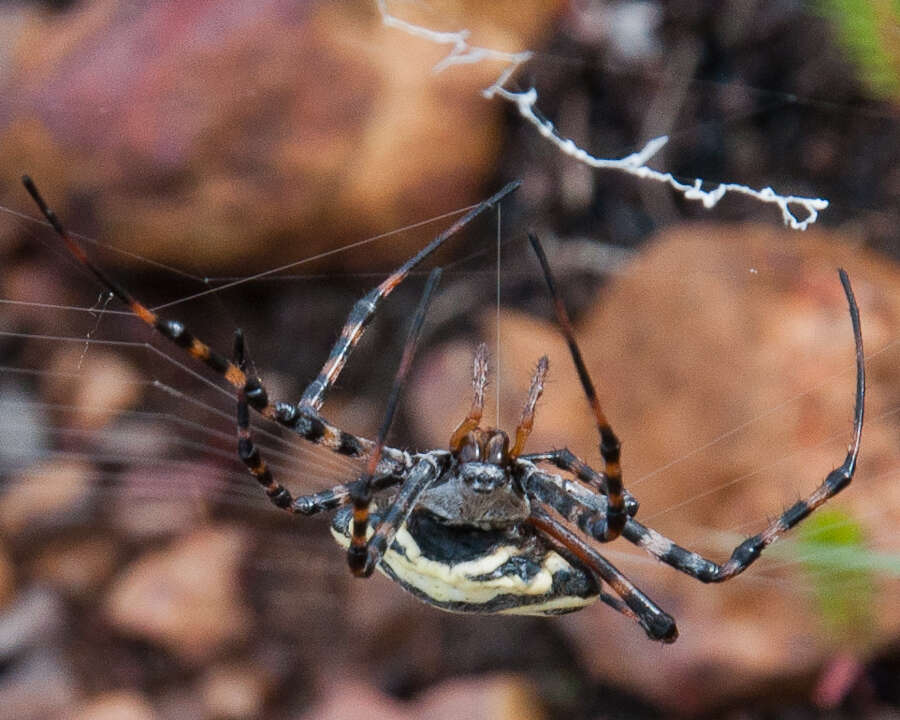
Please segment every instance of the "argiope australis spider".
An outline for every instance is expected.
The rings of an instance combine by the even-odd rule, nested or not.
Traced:
[[[413,268],[474,217],[495,205],[519,185],[514,182],[474,208],[357,302],[318,377],[307,386],[298,403],[271,402],[260,379],[246,374],[242,334],[237,331],[232,361],[193,336],[181,323],[160,318],[92,263],[59,222],[27,176],[24,185],[71,253],[144,322],[226,379],[237,391],[238,452],[276,507],[305,516],[335,509],[331,533],[347,549],[350,568],[356,576],[369,576],[376,567],[420,599],[445,610],[478,613],[558,614],[573,611],[599,600],[639,623],[651,638],[670,643],[678,637],[675,622],[597,551],[591,541],[606,543],[621,536],[667,564],[703,582],[722,582],[742,573],[776,539],[849,484],[856,468],[863,422],[865,387],[862,339],[857,305],[846,272],[838,271],[849,306],[855,343],[857,375],[853,437],[844,460],[810,495],[792,505],[762,531],[739,544],[722,565],[686,549],[635,520],[639,502],[623,487],[619,461],[620,444],[603,412],[540,242],[534,235],[528,236],[541,266],[564,335],[598,429],[603,471],[593,469],[567,449],[524,454],[548,368],[546,356],[539,360],[512,444],[504,430],[480,427],[488,368],[485,345],[477,350],[474,363],[474,398],[469,413],[450,436],[449,448],[413,453],[384,444],[430,299],[441,272],[432,270],[414,318],[378,436],[373,442],[337,428],[318,414],[323,402],[379,304]],[[249,408],[334,452],[367,460],[360,478],[317,493],[296,498],[274,478],[251,439]],[[573,474],[578,483],[541,468],[546,463]]]

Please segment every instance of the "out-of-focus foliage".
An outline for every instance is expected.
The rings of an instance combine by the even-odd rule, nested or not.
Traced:
[[[875,94],[883,98],[900,98],[900,2],[896,0],[820,0],[819,5],[822,13],[833,23],[840,41],[860,67],[864,79]]]
[[[872,607],[874,592],[871,570],[865,563],[856,561],[866,559],[867,555],[862,527],[843,510],[826,508],[813,515],[801,526],[799,540],[804,564],[814,580],[813,585],[824,624],[832,634],[848,641],[865,633],[873,627]]]

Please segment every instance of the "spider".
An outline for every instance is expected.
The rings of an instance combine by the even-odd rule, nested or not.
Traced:
[[[705,583],[726,581],[746,570],[770,544],[851,482],[860,448],[865,396],[863,350],[858,309],[846,271],[838,270],[849,307],[856,352],[856,387],[853,435],[845,459],[809,496],[796,502],[760,532],[737,545],[722,565],[680,546],[637,520],[638,502],[622,485],[619,441],[604,414],[542,246],[534,233],[528,236],[543,273],[559,324],[596,423],[603,470],[595,470],[566,448],[537,453],[524,453],[548,369],[547,357],[539,359],[512,443],[503,430],[481,426],[487,371],[487,347],[478,347],[473,364],[473,400],[468,414],[451,434],[448,448],[413,452],[387,446],[385,441],[410,365],[426,311],[441,274],[439,268],[431,272],[414,317],[377,438],[372,441],[341,430],[320,416],[320,407],[381,301],[427,256],[475,217],[494,206],[520,185],[515,181],[469,211],[356,303],[319,374],[305,389],[298,403],[271,402],[261,380],[247,373],[242,333],[236,331],[232,360],[210,348],[178,322],[159,317],[93,263],[71,237],[26,175],[24,185],[70,252],[147,325],[225,378],[236,390],[238,455],[276,507],[306,516],[334,510],[331,533],[346,550],[352,574],[366,578],[377,568],[419,599],[444,610],[469,613],[560,614],[580,609],[599,600],[638,623],[650,638],[670,644],[678,637],[676,622],[595,549],[595,545],[622,537],[666,564]],[[295,497],[273,476],[253,442],[250,426],[250,408],[310,441],[340,454],[367,461],[361,477],[321,492]],[[548,464],[569,473],[574,479],[547,470]]]

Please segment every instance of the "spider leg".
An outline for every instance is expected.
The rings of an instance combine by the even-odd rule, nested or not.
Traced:
[[[309,516],[336,509],[350,502],[353,482],[336,485],[331,488],[311,494],[299,496],[294,499],[291,510],[299,514]],[[401,482],[401,478],[394,475],[379,475],[372,479],[372,493],[388,488]]]
[[[631,612],[625,612],[618,603],[608,602],[615,599],[608,596],[605,602],[621,612],[635,618],[650,638],[667,643],[674,642],[678,635],[677,627],[673,618],[663,611],[649,598],[645,595],[623,574],[599,553],[538,505],[533,504],[529,521],[540,531],[562,545],[612,588],[623,604]]]
[[[574,508],[563,491],[559,494],[537,492],[532,494],[545,504],[550,506],[565,517],[565,519],[571,522],[575,521],[578,516],[578,512],[571,512]],[[597,577],[598,585],[601,585],[599,596],[600,600],[615,610],[639,623],[640,619],[638,615],[620,599],[602,590],[602,581]],[[557,543],[557,552],[566,555],[571,555],[571,551],[561,544]]]
[[[641,625],[640,617],[620,599],[601,590],[599,596],[600,600],[613,609],[631,619]]]
[[[238,454],[241,460],[263,488],[272,503],[282,509],[293,510],[293,497],[285,487],[275,480],[268,466],[262,458],[252,439],[252,434],[250,429],[249,408],[245,386],[237,391],[237,420]],[[239,329],[234,334],[233,362],[239,367],[242,372],[246,372],[246,362],[243,332]]]
[[[496,205],[505,197],[518,188],[521,183],[517,181],[508,184],[498,192],[472,209],[434,239],[394,272],[379,285],[357,301],[349,314],[340,336],[331,351],[317,378],[310,383],[304,391],[299,406],[319,411],[324,401],[324,395],[336,380],[352,351],[359,341],[367,325],[381,301],[395,289],[421,261],[427,257],[449,238],[458,232],[478,215]]]
[[[57,234],[63,241],[71,255],[88,269],[106,289],[128,306],[137,317],[161,335],[221,376],[240,393],[244,394],[246,404],[263,415],[290,429],[308,441],[321,445],[340,454],[356,457],[366,457],[374,446],[372,441],[344,432],[312,412],[298,408],[287,402],[270,402],[265,387],[258,377],[249,377],[239,366],[195,336],[181,322],[164,319],[144,305],[90,260],[81,247],[71,236],[41,195],[28,175],[23,177],[23,184]],[[401,451],[385,447],[383,452],[392,468],[404,467],[407,458]]]
[[[571,472],[580,480],[605,495],[608,494],[606,476],[592,468],[567,448],[563,448],[542,453],[534,453],[521,456],[521,459],[532,462],[548,462],[564,470]],[[626,513],[630,516],[634,516],[639,508],[639,501],[627,490],[623,489],[623,493]]]
[[[567,521],[577,526],[591,538],[603,542],[609,505],[606,495],[596,493],[567,478],[542,472],[533,466],[527,467],[518,474],[519,481],[527,495],[551,507]]]
[[[720,565],[681,547],[659,533],[629,518],[622,535],[631,542],[643,548],[658,559],[687,574],[704,582],[723,582],[741,573],[756,560],[764,549],[820,506],[850,484],[855,470],[860,446],[864,412],[865,388],[865,374],[863,348],[858,309],[847,274],[842,268],[838,273],[849,305],[855,343],[857,376],[853,436],[843,463],[829,473],[821,484],[805,498],[798,501],[761,532],[747,539],[734,549],[728,561]]]
[[[367,541],[370,508],[373,492],[373,482],[384,445],[386,436],[392,422],[406,378],[411,367],[417,341],[432,296],[441,276],[441,268],[436,268],[430,273],[414,316],[404,347],[400,363],[388,398],[386,410],[372,451],[369,455],[364,474],[350,488],[350,496],[354,506],[350,546],[348,550],[348,563],[353,573],[358,576],[367,576],[371,574],[380,555],[376,557],[377,547]],[[403,489],[410,492],[410,503],[419,495],[415,491],[416,485],[410,477]],[[421,486],[419,493],[427,487],[426,483]]]
[[[604,473],[606,477],[606,493],[609,499],[606,528],[603,539],[609,541],[619,536],[627,518],[620,465],[620,442],[611,427],[601,408],[597,394],[574,335],[574,331],[562,298],[558,292],[548,261],[539,240],[534,233],[529,233],[529,240],[539,261],[554,304],[556,317],[565,338],[582,386],[593,411],[600,438],[600,452],[604,462]]]
[[[419,498],[441,474],[445,468],[444,463],[439,461],[450,456],[429,454],[422,457],[411,469],[407,478],[398,491],[387,510],[366,543],[364,563],[358,571],[351,563],[355,575],[369,577],[391,544],[401,524],[406,521]]]
[[[294,498],[288,490],[274,479],[270,469],[262,458],[252,438],[250,427],[249,409],[245,392],[239,389],[237,399],[238,454],[250,472],[258,481],[273,504],[282,509],[305,515],[311,515],[337,508],[349,501],[350,485],[344,484],[316,493]],[[234,338],[234,361],[242,370],[246,370],[243,334],[241,330],[236,330]],[[373,483],[375,491],[397,483],[398,479],[390,475],[377,477]]]
[[[488,352],[486,343],[481,343],[477,348],[473,364],[473,400],[469,413],[452,434],[449,444],[450,449],[454,452],[458,451],[468,433],[478,428],[482,417],[484,404],[484,393],[487,382],[488,366]]]
[[[521,416],[520,421],[516,428],[514,445],[509,454],[510,458],[514,459],[521,454],[533,428],[534,417],[536,405],[542,394],[545,380],[548,370],[548,359],[545,355],[539,359],[533,375],[528,395]]]

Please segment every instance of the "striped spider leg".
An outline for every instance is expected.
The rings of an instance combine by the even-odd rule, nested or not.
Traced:
[[[856,372],[855,406],[852,439],[843,463],[829,473],[818,487],[785,511],[762,531],[739,544],[725,563],[719,564],[682,547],[634,519],[638,504],[630,505],[625,494],[625,520],[619,532],[624,538],[644,549],[659,560],[703,582],[723,582],[740,574],[756,560],[765,548],[831,498],[850,484],[857,464],[864,416],[865,384],[864,355],[858,308],[847,273],[841,268],[838,275],[848,303],[855,346]],[[530,235],[531,242],[541,262],[556,308],[557,318],[563,329],[581,379],[598,419],[601,438],[601,453],[607,463],[607,473],[602,478],[567,449],[522,456],[523,461],[547,461],[571,472],[588,485],[608,494],[606,499],[573,484],[561,487],[544,474],[534,472],[526,483],[527,488],[596,540],[608,541],[610,533],[609,515],[613,502],[609,489],[609,464],[618,471],[617,457],[604,452],[604,444],[609,448],[615,443],[607,442],[613,431],[603,428],[603,419],[579,351],[537,237]]]
[[[585,541],[552,516],[548,510],[552,510],[580,526],[590,528],[589,536],[605,538],[610,505],[605,477],[590,467],[567,449],[528,455],[521,454],[533,426],[536,405],[541,396],[548,369],[548,358],[544,356],[538,360],[515,436],[516,440],[509,454],[513,461],[519,460],[520,481],[531,502],[529,521],[540,533],[556,542],[562,553],[573,557],[615,592],[613,596],[599,588],[599,597],[604,603],[640,624],[651,639],[673,643],[678,634],[674,619],[664,612],[624,575]],[[560,491],[551,478],[540,473],[532,464],[539,461],[550,462],[572,473],[591,488],[602,491],[603,495],[590,494],[604,504],[602,513],[579,506],[565,490]],[[593,390],[570,325],[564,327],[574,359]],[[623,490],[626,511],[632,514],[637,511],[637,501]],[[598,532],[596,525],[598,517],[604,518]],[[555,293],[555,287],[550,280],[551,292]]]
[[[375,442],[375,446],[367,461],[365,472],[350,488],[350,498],[353,503],[353,516],[351,540],[348,550],[348,563],[354,575],[366,577],[371,575],[386,550],[390,546],[401,523],[405,522],[420,496],[439,475],[443,467],[427,456],[420,458],[411,469],[390,506],[371,537],[367,536],[370,508],[373,494],[372,485],[387,435],[395,413],[405,381],[410,369],[419,334],[434,291],[440,279],[441,271],[436,267],[430,274],[411,325],[397,372],[388,399],[384,416]]]
[[[352,499],[359,513],[359,522],[355,521],[354,542],[348,551],[353,570],[362,572],[365,554],[368,507],[374,490],[380,490],[400,482],[400,478],[393,475],[380,475],[380,482],[375,482],[376,471],[384,449],[385,438],[394,414],[402,385],[411,364],[413,350],[431,297],[440,277],[440,269],[431,272],[405,346],[400,367],[389,399],[384,422],[367,461],[366,474],[354,483],[341,485],[328,490],[294,499],[289,491],[274,479],[270,470],[253,442],[249,424],[249,410],[246,391],[238,390],[237,415],[238,439],[238,454],[250,472],[263,487],[268,497],[277,507],[306,515],[337,508]],[[234,362],[241,370],[246,371],[243,332],[237,329],[234,339]],[[377,562],[377,556],[365,573],[369,575]]]
[[[529,240],[539,262],[553,302],[556,318],[567,344],[581,384],[592,410],[600,439],[599,449],[604,463],[603,481],[582,462],[578,467],[581,472],[580,477],[590,477],[589,483],[608,496],[608,508],[603,529],[598,538],[604,542],[612,540],[619,536],[626,521],[626,496],[623,489],[620,462],[620,443],[601,408],[595,388],[574,335],[574,331],[562,298],[558,291],[546,256],[538,238],[534,233],[529,233]],[[565,454],[553,454],[548,458],[568,470],[575,466]]]
[[[620,535],[676,569],[704,582],[722,582],[740,574],[756,560],[764,549],[850,483],[857,465],[864,414],[865,380],[864,356],[858,308],[846,271],[839,269],[839,276],[848,304],[854,338],[857,371],[853,436],[843,463],[829,473],[819,487],[785,511],[764,530],[739,544],[725,563],[718,564],[682,547],[636,520],[637,502],[622,488],[619,461],[619,443],[600,408],[595,391],[574,336],[573,330],[539,241],[535,235],[528,236],[540,263],[554,303],[557,320],[565,337],[583,387],[593,410],[601,439],[600,452],[605,464],[605,473],[597,473],[567,449],[521,456],[519,460],[529,463],[545,461],[571,472],[588,487],[540,472],[533,466],[523,473],[521,481],[526,493],[580,528],[585,535],[604,543]],[[638,620],[651,637],[671,642],[678,635],[673,620],[644,596],[594,550],[535,504],[529,521],[559,542],[608,583],[624,602],[625,608],[616,608]]]
[[[541,503],[533,502],[529,522],[541,532],[558,543],[613,589],[618,599],[601,591],[600,597],[605,603],[639,623],[650,638],[668,643],[674,642],[678,635],[675,621],[637,588],[629,579],[586,542],[547,512],[550,508],[567,520],[576,522],[591,538],[607,543],[620,535],[627,519],[638,510],[638,502],[623,488],[619,461],[620,443],[601,408],[596,391],[574,334],[574,330],[541,244],[535,233],[529,233],[529,240],[539,262],[553,303],[556,320],[565,339],[581,384],[592,410],[600,439],[599,449],[604,463],[604,473],[598,473],[566,448],[546,452],[519,456],[523,464],[522,483],[528,495]],[[584,489],[587,494],[601,504],[601,511],[579,505],[567,487],[557,488],[550,477],[536,470],[532,463],[546,461],[572,473],[598,495]],[[534,408],[542,388],[543,377],[546,372],[546,358],[542,358],[526,404],[520,428],[524,425],[530,430]],[[517,431],[516,455],[522,450],[527,433],[519,440]]]
[[[238,392],[238,429],[241,458],[264,487],[272,502],[283,509],[304,514],[311,514],[341,506],[349,500],[349,485],[340,485],[330,490],[294,499],[283,486],[275,482],[250,439],[248,407],[286,427],[305,439],[340,454],[365,459],[373,452],[375,442],[338,429],[319,415],[325,392],[332,386],[380,302],[396,288],[418,264],[480,214],[493,207],[518,188],[520,182],[511,182],[489,198],[472,208],[357,303],[351,311],[341,334],[317,378],[306,388],[299,403],[271,402],[260,378],[247,375],[241,361],[231,361],[195,336],[180,322],[162,318],[138,300],[90,260],[41,195],[31,178],[26,175],[22,178],[24,186],[71,254],[94,275],[105,288],[130,308],[135,315],[153,329],[224,378]],[[385,445],[380,452],[382,466],[372,484],[375,489],[392,484],[390,476],[407,468],[411,459],[406,452]],[[235,341],[235,357],[243,357],[243,341],[239,334]]]
[[[88,269],[107,290],[130,308],[137,317],[154,330],[226,380],[242,397],[241,401],[261,414],[292,430],[305,439],[341,454],[356,457],[366,457],[373,446],[372,441],[343,432],[313,412],[305,410],[287,402],[271,402],[261,380],[257,377],[248,376],[240,366],[195,336],[180,322],[163,318],[139,301],[88,258],[81,246],[73,239],[41,195],[29,176],[22,177],[25,187],[72,256]],[[385,455],[400,468],[406,457],[399,451],[385,449]],[[236,343],[242,348],[242,340]],[[242,349],[236,349],[236,353],[242,353]]]
[[[639,623],[650,638],[666,643],[673,643],[678,638],[678,630],[674,619],[660,608],[604,557],[584,540],[549,514],[543,506],[533,504],[530,521],[537,529],[555,540],[612,588],[618,598],[601,591],[600,598],[604,603]]]
[[[855,345],[856,377],[855,405],[852,438],[842,465],[829,472],[821,484],[808,495],[787,509],[763,530],[735,547],[730,557],[725,563],[719,564],[681,547],[659,533],[629,517],[622,535],[661,561],[705,583],[726,581],[740,574],[758,558],[763,550],[819,507],[850,484],[856,468],[860,448],[864,414],[865,392],[865,370],[863,346],[858,307],[846,272],[840,268],[839,277],[848,303]]]
[[[520,181],[515,181],[506,185],[494,195],[476,206],[464,215],[450,227],[435,238],[375,288],[358,301],[352,309],[337,341],[318,376],[305,388],[299,406],[304,408],[320,409],[326,392],[334,383],[353,349],[361,338],[365,328],[381,301],[396,288],[420,262],[431,254],[450,237],[454,235],[478,215],[494,206],[520,186]]]

